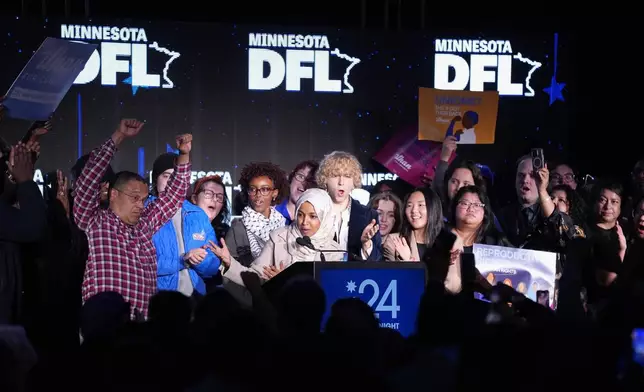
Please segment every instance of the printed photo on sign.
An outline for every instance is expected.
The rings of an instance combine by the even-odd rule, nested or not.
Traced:
[[[476,244],[473,249],[475,256],[475,265],[484,278],[492,285],[502,283],[512,287],[532,300],[536,302],[538,292],[547,292],[549,305],[554,306],[555,300],[557,257],[556,253],[523,249]]]
[[[419,128],[418,139],[425,140],[442,141],[448,136],[454,136],[459,144],[493,144],[495,140],[499,95],[497,91],[476,92],[440,90],[420,87],[418,105],[419,111]]]
[[[425,140],[418,140],[418,132],[415,127],[398,131],[374,157],[374,160],[381,164],[408,183],[416,187],[420,187],[424,185],[424,181],[430,180],[434,178],[436,167],[439,163],[442,144]],[[453,153],[449,160],[450,164],[454,159],[456,154]]]

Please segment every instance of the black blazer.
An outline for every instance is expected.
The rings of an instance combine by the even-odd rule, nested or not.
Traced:
[[[378,221],[378,215],[376,211],[359,203],[359,202],[351,198],[351,211],[349,221],[348,246],[349,260],[361,260],[362,250],[361,236],[364,229],[372,220]],[[372,240],[373,244],[373,248],[371,253],[366,261],[381,261],[383,257],[382,254],[382,238],[378,231]]]

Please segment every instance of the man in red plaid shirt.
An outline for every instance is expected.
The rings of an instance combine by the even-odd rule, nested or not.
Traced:
[[[156,252],[152,240],[153,235],[172,217],[181,206],[187,194],[191,170],[189,155],[191,148],[192,134],[177,135],[177,146],[180,152],[175,164],[175,169],[168,182],[166,189],[155,201],[144,207],[148,194],[148,185],[142,177],[133,172],[119,172],[109,188],[109,209],[100,209],[101,180],[119,144],[124,140],[138,134],[144,124],[136,120],[122,120],[111,138],[91,152],[89,159],[75,185],[73,211],[76,225],[88,235],[89,253],[82,286],[83,303],[97,293],[110,291],[120,293],[130,305],[131,318],[142,316],[147,318],[149,300],[157,291],[157,271]]]

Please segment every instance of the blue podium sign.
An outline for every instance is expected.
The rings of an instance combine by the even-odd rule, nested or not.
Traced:
[[[38,121],[47,120],[56,109],[91,56],[98,45],[75,42],[48,37],[30,59],[7,93],[3,103],[10,117]]]
[[[391,328],[398,331],[404,336],[409,336],[415,331],[417,314],[426,283],[425,269],[422,263],[381,263],[349,262],[345,263],[316,263],[316,279],[323,289],[326,295],[327,307],[323,321],[324,325],[330,314],[331,307],[338,299],[355,297],[359,298],[371,306],[382,327]]]

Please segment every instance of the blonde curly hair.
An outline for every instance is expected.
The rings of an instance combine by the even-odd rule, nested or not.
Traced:
[[[327,189],[327,180],[332,177],[347,175],[353,179],[354,188],[361,188],[361,182],[362,168],[359,162],[355,156],[347,152],[339,151],[333,151],[325,156],[322,160],[316,174],[316,180],[319,187],[323,189]]]

